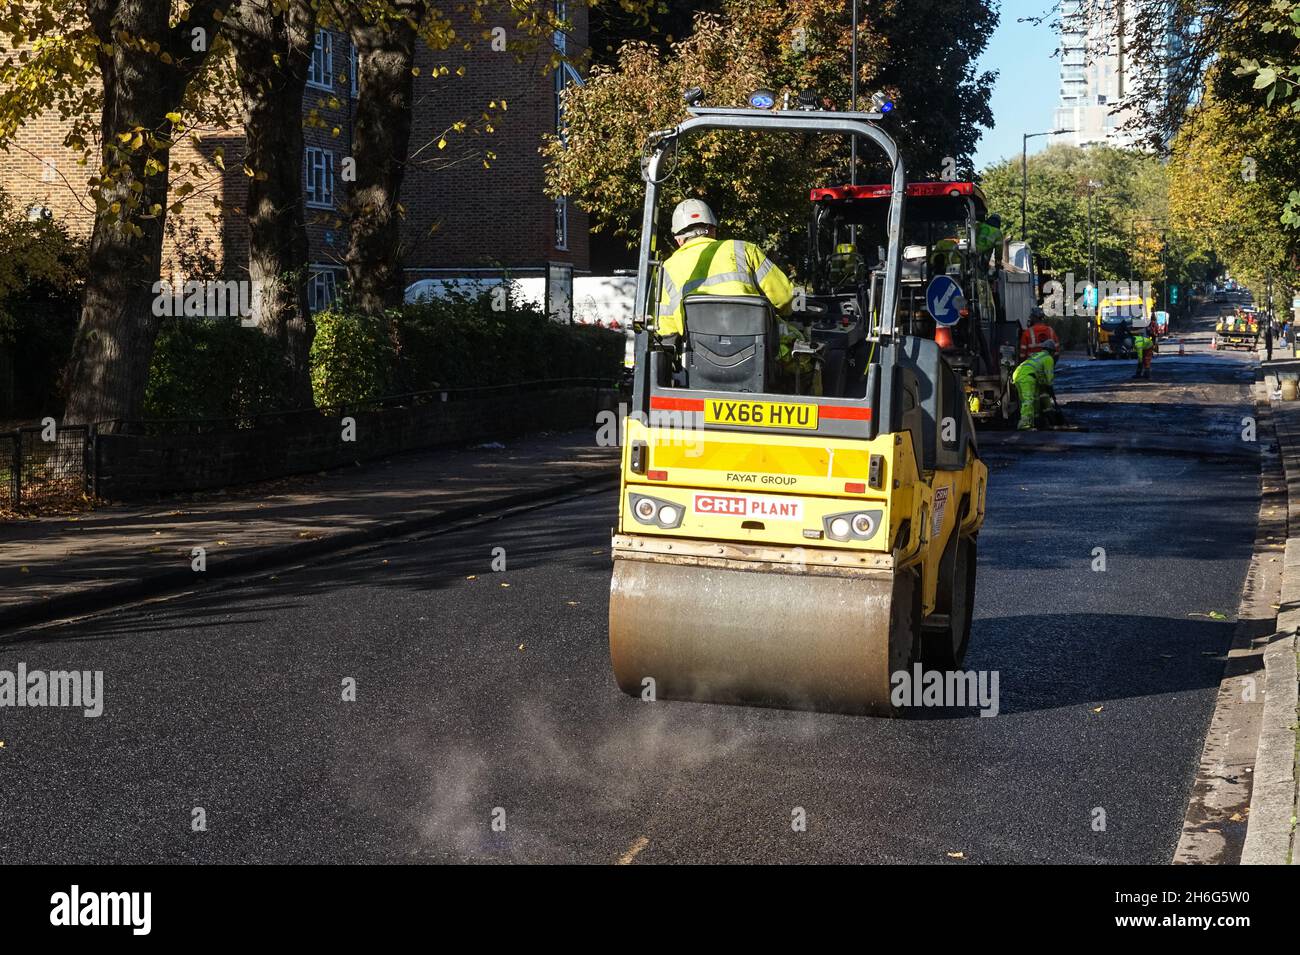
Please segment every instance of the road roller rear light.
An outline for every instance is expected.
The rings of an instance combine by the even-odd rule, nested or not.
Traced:
[[[847,482],[844,487],[845,493],[860,494],[865,493],[866,489],[866,484],[859,482]]]
[[[667,470],[649,470],[646,475],[649,480],[658,481],[667,481]]]
[[[837,541],[868,540],[873,536],[880,522],[882,514],[881,510],[871,510],[846,513],[826,516],[823,520],[827,538]]]
[[[633,493],[628,496],[633,517],[640,523],[666,529],[674,529],[680,525],[685,511],[678,505],[648,496]]]

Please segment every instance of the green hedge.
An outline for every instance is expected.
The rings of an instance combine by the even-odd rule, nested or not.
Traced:
[[[235,417],[282,409],[286,406],[278,392],[280,360],[276,343],[255,328],[242,326],[238,318],[208,319],[180,317],[163,319],[155,345],[146,392],[144,413],[146,418],[218,418]]]
[[[548,319],[539,308],[515,301],[508,310],[494,310],[491,295],[476,297],[456,296],[408,305],[380,321],[338,308],[316,315],[317,335],[312,350],[313,386],[318,406],[393,394],[441,388],[474,387],[553,378],[617,378],[622,370],[624,334],[596,327],[560,325]]]
[[[561,325],[549,320],[538,308],[514,302],[508,310],[493,310],[491,297],[457,297],[406,306],[378,321],[340,306],[315,314],[316,332],[311,352],[313,394],[319,407],[353,403],[381,396],[440,388],[475,387],[551,378],[618,378],[623,364],[624,334],[594,327]],[[277,392],[279,360],[275,343],[255,329],[242,327],[237,320],[165,319],[156,342],[144,410],[149,418],[203,418],[244,416],[286,407]]]
[[[393,393],[394,361],[389,326],[393,320],[391,316],[382,321],[340,308],[332,308],[315,315],[316,331],[310,354],[312,383],[315,402],[319,406],[346,404]]]

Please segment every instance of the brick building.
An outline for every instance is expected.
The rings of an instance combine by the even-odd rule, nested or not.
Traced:
[[[418,47],[411,145],[412,160],[403,184],[406,285],[421,279],[462,277],[570,275],[590,269],[587,215],[567,202],[546,197],[540,143],[561,124],[560,92],[581,78],[571,66],[548,70],[549,46],[538,49],[515,29],[453,19],[458,39],[446,52]],[[344,207],[348,185],[345,173],[355,118],[355,53],[345,32],[319,30],[302,111],[317,118],[304,129],[303,183],[312,272],[309,292],[313,308],[323,307],[338,293],[347,241]],[[236,278],[247,269],[247,234],[242,212],[248,185],[242,169],[242,136],[236,129],[205,136],[198,148],[186,141],[172,149],[171,160],[200,173],[191,177],[203,199],[189,199],[182,214],[169,216],[164,275],[176,281],[206,270]],[[0,153],[0,180],[19,208],[44,209],[74,232],[88,236],[92,220],[85,194],[86,170],[62,144],[68,125],[49,113],[21,129],[9,153]],[[566,34],[557,32],[550,42],[575,59],[587,48],[588,16],[585,6],[568,9],[566,0],[556,0],[557,13],[574,27]],[[449,132],[457,121],[477,121],[490,112],[492,132]],[[223,150],[225,172],[213,162],[218,146]],[[208,194],[222,202],[219,215],[207,199]],[[448,145],[437,148],[445,132]]]

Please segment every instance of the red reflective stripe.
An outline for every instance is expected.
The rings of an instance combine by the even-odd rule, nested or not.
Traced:
[[[652,409],[683,411],[704,411],[704,399],[693,399],[662,397],[652,397],[650,404]]]
[[[890,184],[868,184],[855,186],[849,185],[812,188],[810,192],[810,200],[889,198],[893,192]],[[907,185],[906,194],[913,197],[930,198],[958,195],[983,197],[973,182],[914,182]]]
[[[705,402],[701,399],[676,398],[655,396],[651,398],[650,405],[652,409],[674,411],[703,411]],[[822,418],[853,420],[872,420],[872,409],[863,407],[819,406],[819,413]]]
[[[872,408],[862,407],[820,406],[819,413],[821,418],[852,420],[872,420]]]

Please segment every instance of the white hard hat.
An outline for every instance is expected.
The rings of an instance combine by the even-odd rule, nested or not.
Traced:
[[[677,205],[673,213],[671,227],[672,234],[677,235],[691,227],[701,225],[717,226],[717,219],[708,204],[698,199],[686,199]]]

